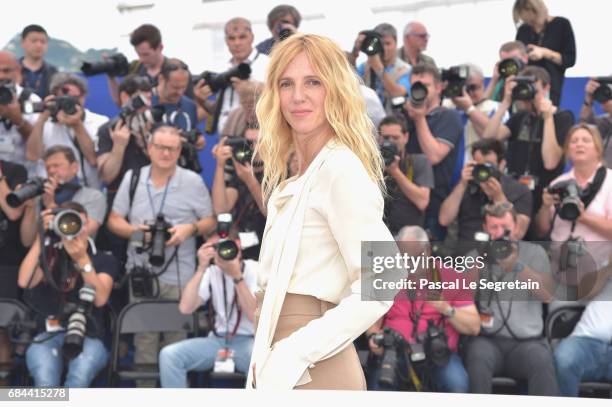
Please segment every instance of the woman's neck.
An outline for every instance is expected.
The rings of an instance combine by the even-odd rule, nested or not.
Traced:
[[[575,163],[574,170],[575,177],[579,185],[587,184],[586,183],[590,177],[591,178],[601,163],[598,161],[587,161],[589,162]]]
[[[296,153],[299,167],[298,176],[300,176],[304,174],[311,163],[325,145],[333,136],[331,129],[329,129],[312,136],[299,136],[294,134],[293,136],[296,147]]]

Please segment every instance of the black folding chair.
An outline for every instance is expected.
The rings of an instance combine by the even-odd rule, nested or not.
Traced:
[[[585,307],[581,305],[571,305],[558,308],[551,313],[548,317],[545,324],[545,334],[550,344],[553,349],[557,346],[562,339],[570,335],[581,317]],[[608,397],[612,398],[612,384],[605,382],[581,382],[580,389],[581,394],[607,393]]]
[[[121,312],[116,322],[116,326],[113,338],[108,382],[110,387],[115,387],[118,380],[159,380],[159,364],[135,364],[131,366],[119,366],[119,347],[121,335],[127,334],[173,332],[184,332],[188,334],[197,333],[197,323],[194,315],[184,315],[179,312],[177,301],[161,300],[145,300],[127,305]]]

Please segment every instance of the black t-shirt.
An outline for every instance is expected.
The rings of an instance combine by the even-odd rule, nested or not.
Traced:
[[[108,186],[109,209],[112,205],[112,201],[117,190],[125,174],[129,170],[133,170],[150,164],[150,161],[143,147],[139,146],[133,134],[130,138],[125,150],[121,167],[118,175]],[[98,132],[98,146],[97,155],[99,156],[106,153],[110,153],[113,147],[113,142],[110,133],[110,125],[113,121],[110,121],[99,127]]]
[[[0,261],[2,265],[19,265],[25,254],[25,248],[22,246],[20,236],[20,219],[16,221],[10,221],[0,207]],[[27,171],[24,166],[19,164],[0,160],[0,165],[2,170],[2,174],[6,177],[6,181],[11,190],[15,189],[17,185],[27,182]]]
[[[235,188],[238,192],[238,198],[232,212],[233,220],[240,232],[248,232],[253,231],[256,233],[260,243],[261,243],[266,222],[266,218],[260,211],[252,195],[245,184],[233,173],[226,181],[226,188]],[[260,244],[243,250],[242,257],[246,259],[252,259],[256,260],[259,258]],[[263,173],[254,173],[260,183]]]
[[[458,217],[458,239],[462,249],[465,243],[474,241],[474,235],[477,231],[481,231],[484,220],[483,207],[491,201],[478,185],[474,184],[470,184],[464,194],[460,206]],[[508,201],[512,203],[517,214],[521,214],[531,218],[532,212],[532,194],[528,187],[520,183],[507,175],[502,175],[500,181],[502,190]],[[469,251],[466,244],[464,252]]]
[[[390,231],[394,236],[402,227],[410,225],[424,226],[424,211],[422,211],[410,200],[406,197],[399,187],[396,181],[392,177],[387,175],[385,181],[388,191],[388,195],[385,200],[384,214],[385,216],[385,222]],[[433,171],[431,165],[427,159],[423,154],[408,154],[404,159],[400,160],[399,165],[401,172],[407,176],[409,180],[417,185],[433,189],[434,185],[434,180]]]
[[[551,100],[555,106],[559,106],[560,102],[562,88],[564,80],[565,70],[575,64],[576,58],[576,48],[573,30],[570,21],[563,17],[555,17],[548,23],[540,34],[536,33],[532,26],[525,24],[521,25],[518,30],[515,38],[527,45],[531,44],[547,48],[560,53],[562,61],[562,65],[558,65],[545,58],[538,61],[530,61],[529,64],[542,67],[547,70],[551,77]]]
[[[545,170],[541,151],[543,136],[543,130],[544,120],[539,116],[535,116],[526,111],[520,111],[510,117],[506,124],[510,131],[510,135],[506,157],[508,171],[511,176],[518,178],[527,173],[535,177],[536,184],[533,193],[534,211],[538,210],[541,203],[541,197],[542,189],[548,185],[555,178],[562,173],[564,166],[563,158],[554,170]],[[554,114],[555,132],[558,145],[563,146],[568,131],[574,123],[574,117],[572,112],[565,110],[559,110]]]
[[[442,107],[438,107],[428,114],[426,118],[427,123],[432,134],[435,138],[447,144],[451,147],[450,151],[442,161],[433,166],[435,185],[430,198],[430,203],[427,209],[428,215],[437,217],[441,204],[450,192],[450,185],[454,169],[457,156],[458,146],[463,133],[463,126],[461,118],[459,114],[456,110]],[[417,134],[411,134],[406,149],[407,153],[412,154],[422,154],[423,152],[420,147]]]
[[[26,290],[24,297],[25,301],[33,308],[36,313],[36,318],[39,332],[45,331],[45,321],[48,316],[60,317],[65,303],[79,303],[79,291],[83,285],[83,281],[82,276],[79,276],[74,288],[66,293],[60,293],[49,284],[43,281],[30,290]],[[114,280],[118,277],[120,268],[119,262],[110,253],[104,252],[100,252],[95,255],[90,255],[96,273],[99,274],[103,273],[108,275]],[[87,326],[86,335],[92,337],[99,338],[103,338],[105,334],[103,312],[103,307],[97,307],[92,304],[92,311],[91,316],[87,321]]]

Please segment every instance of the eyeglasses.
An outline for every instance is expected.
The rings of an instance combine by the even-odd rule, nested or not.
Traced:
[[[502,217],[506,213],[514,209],[513,203],[505,201],[507,202],[500,202],[496,203],[488,204],[483,207],[484,214],[495,217]]]
[[[430,34],[426,33],[407,33],[406,36],[413,36],[417,37],[421,39],[427,40],[431,37]]]
[[[161,152],[167,152],[173,154],[177,153],[181,148],[181,146],[166,146],[155,143],[151,143],[152,146],[157,150]]]

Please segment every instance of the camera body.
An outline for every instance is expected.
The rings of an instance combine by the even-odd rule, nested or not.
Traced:
[[[600,84],[593,94],[593,99],[601,104],[607,103],[612,97],[612,75],[607,77],[599,77],[594,80]]]
[[[196,149],[197,140],[202,134],[200,130],[196,128],[194,128],[188,131],[181,131],[182,140],[181,154],[178,161],[178,165],[183,168],[185,168],[200,174],[202,171],[202,167],[200,163],[197,148]]]
[[[126,57],[122,53],[118,53],[111,56],[107,59],[99,62],[83,62],[81,69],[82,73],[86,76],[92,76],[100,74],[107,74],[112,77],[121,76],[126,76],[129,71],[129,63]]]
[[[448,98],[457,97],[463,95],[463,91],[464,87],[469,75],[469,68],[464,65],[456,65],[458,66],[453,66],[447,69],[440,69],[442,81],[447,82],[447,84],[443,92],[443,96]]]
[[[149,102],[146,97],[140,94],[136,94],[130,98],[126,104],[122,107],[119,113],[119,117],[125,122],[130,117],[137,113],[139,109],[141,109],[149,105]]]
[[[24,357],[28,347],[33,341],[33,339],[37,332],[37,325],[36,321],[28,318],[21,319],[18,314],[15,314],[7,326],[8,334],[11,342],[13,346],[12,349],[14,355],[20,357]]]
[[[217,215],[217,233],[221,239],[213,245],[218,254],[223,260],[230,261],[234,259],[238,256],[239,250],[238,245],[232,240],[228,238],[231,230],[233,219],[232,215],[229,213],[222,213]],[[214,263],[214,258],[211,262]]]
[[[391,165],[394,161],[396,156],[400,155],[399,151],[396,145],[385,137],[383,141],[379,147],[385,166]]]
[[[488,179],[492,177],[498,180],[501,178],[501,173],[498,167],[492,163],[486,162],[485,163],[477,164],[473,166],[472,174],[474,182],[478,183],[482,183],[488,181]]]
[[[507,78],[513,75],[517,75],[525,66],[524,62],[520,59],[516,57],[511,57],[501,60],[498,64],[498,71],[501,78]]]
[[[379,378],[379,383],[387,387],[393,387],[397,386],[397,373],[400,367],[399,366],[398,352],[404,352],[411,347],[410,346],[400,333],[388,327],[385,327],[382,333],[379,333],[372,336],[373,342],[378,346],[384,348],[384,352],[382,357],[380,377]]]
[[[382,36],[377,32],[373,30],[365,30],[359,33],[365,35],[365,37],[360,46],[360,51],[364,52],[366,55],[371,56],[379,54],[382,58],[384,54],[384,50]]]
[[[6,79],[0,81],[0,105],[7,105],[11,103],[14,99],[16,95],[16,88],[15,84],[11,81]]]
[[[215,93],[231,85],[231,78],[237,78],[243,80],[249,79],[251,74],[251,66],[247,63],[241,63],[224,72],[216,73],[209,71],[205,71],[200,75],[194,76],[192,80],[194,85],[203,79],[210,88],[213,93]]]
[[[159,267],[165,264],[165,243],[170,237],[168,230],[172,225],[166,221],[164,215],[160,213],[152,224],[149,225],[151,234],[151,248],[149,258],[149,263],[154,266]]]
[[[517,83],[512,92],[512,100],[517,101],[531,101],[534,99],[537,92],[537,89],[535,85],[535,77],[531,76],[516,76],[513,80]]]
[[[57,122],[57,116],[60,111],[67,115],[74,115],[77,111],[77,105],[79,105],[79,101],[77,97],[66,95],[62,95],[54,98],[52,102],[48,107],[49,108],[51,117],[53,121]]]
[[[575,221],[580,215],[580,204],[582,191],[574,179],[559,182],[547,188],[548,192],[553,195],[558,195],[561,201],[557,208],[559,216],[562,219],[570,221]]]
[[[495,261],[505,260],[512,254],[514,243],[510,237],[510,231],[506,230],[503,236],[497,239],[491,240],[491,237],[488,233],[480,231],[475,233],[474,238],[478,245],[478,249],[480,253],[486,254],[488,259]]]

